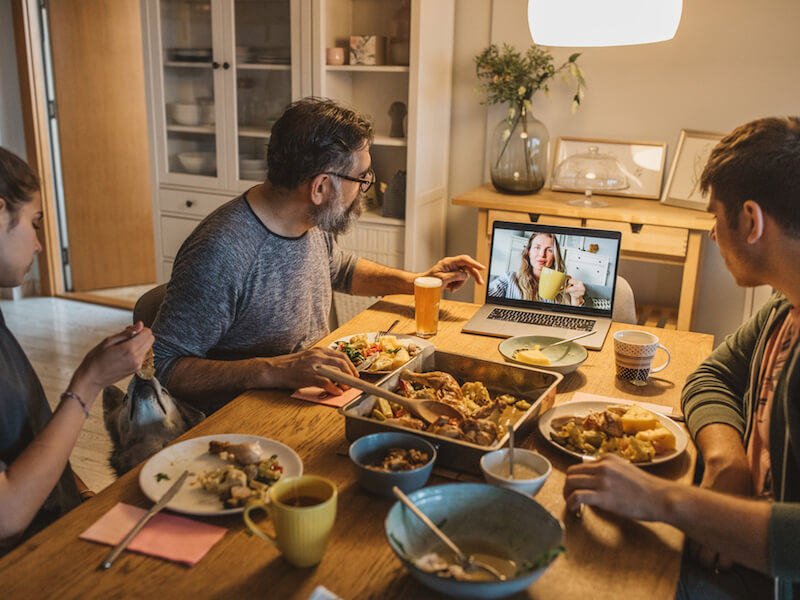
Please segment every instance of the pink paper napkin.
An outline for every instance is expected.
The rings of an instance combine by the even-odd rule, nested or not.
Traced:
[[[297,399],[303,400],[334,407],[341,407],[360,395],[362,391],[355,388],[351,388],[345,391],[339,396],[329,395],[321,399],[319,395],[326,391],[320,387],[310,386],[296,390],[291,397]]]
[[[130,543],[127,549],[133,551],[187,564],[191,566],[195,564],[223,537],[227,529],[169,514],[159,513],[152,518]],[[147,511],[144,509],[119,502],[79,536],[82,539],[112,545],[118,544]]]

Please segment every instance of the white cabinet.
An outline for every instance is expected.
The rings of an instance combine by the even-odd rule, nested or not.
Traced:
[[[454,0],[313,0],[313,93],[343,102],[370,116],[375,124],[376,134],[371,153],[377,183],[391,183],[398,171],[406,171],[405,209],[401,218],[384,218],[380,208],[361,217],[354,231],[341,239],[340,244],[361,256],[412,271],[424,271],[444,256],[448,181],[454,21]],[[348,58],[350,36],[378,35],[388,42],[385,65],[326,65],[326,48],[343,47]],[[370,303],[373,299],[354,300],[337,293],[334,298],[340,323]],[[408,112],[404,124],[405,138],[390,137],[391,123],[390,108],[395,101],[405,103]],[[392,44],[405,35],[396,26],[405,20],[397,18],[408,5],[408,62],[404,65],[402,43]]]
[[[157,264],[159,282],[167,279],[176,250],[201,219],[214,209],[265,178],[265,158],[269,129],[288,103],[311,92],[310,52],[300,53],[301,45],[310,46],[309,26],[303,33],[300,21],[310,22],[310,0],[142,0],[145,64]]]

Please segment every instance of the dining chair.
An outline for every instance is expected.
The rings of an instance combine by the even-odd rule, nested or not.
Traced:
[[[637,324],[636,308],[634,294],[631,286],[627,280],[620,276],[617,276],[616,289],[614,297],[614,305],[611,319],[615,322],[631,324]]]
[[[155,319],[161,304],[164,298],[167,285],[168,284],[164,283],[153,288],[144,293],[136,302],[133,311],[133,323],[141,320],[146,327],[151,327]]]

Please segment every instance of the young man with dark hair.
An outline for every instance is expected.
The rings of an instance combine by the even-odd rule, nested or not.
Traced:
[[[446,289],[459,289],[470,275],[482,283],[482,265],[468,256],[444,258],[425,273],[416,274],[386,267],[341,251],[335,237],[349,228],[360,215],[359,197],[375,183],[369,150],[373,135],[372,125],[362,115],[328,100],[308,98],[291,104],[272,128],[267,155],[268,179],[210,214],[185,241],[177,255],[164,301],[152,329],[157,336],[154,347],[157,376],[171,391],[209,414],[247,388],[296,388],[315,384],[338,396],[342,390],[314,371],[314,365],[323,364],[357,375],[350,361],[340,352],[311,346],[328,333],[328,320],[333,290],[359,295],[412,293],[414,277],[424,275],[441,278]]]
[[[587,503],[633,519],[667,521],[690,536],[696,554],[708,569],[686,559],[678,591],[681,597],[718,598],[800,597],[800,468],[800,354],[797,341],[800,334],[800,188],[800,118],[755,120],[734,130],[713,149],[700,181],[702,190],[710,193],[709,211],[717,218],[711,236],[718,244],[727,268],[740,286],[770,285],[777,291],[756,316],[727,338],[688,379],[681,398],[687,424],[705,463],[700,487],[687,486],[655,477],[615,457],[569,468],[564,493],[570,510]]]

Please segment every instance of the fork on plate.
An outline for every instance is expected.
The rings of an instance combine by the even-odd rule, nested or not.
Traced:
[[[393,330],[395,326],[399,323],[399,319],[396,319],[388,328],[384,330],[378,331],[375,337],[374,343],[378,343],[381,338],[386,335]]]

